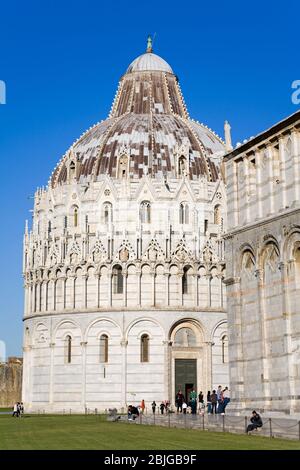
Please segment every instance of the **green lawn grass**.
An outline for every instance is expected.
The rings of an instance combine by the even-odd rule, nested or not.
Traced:
[[[46,416],[29,415],[19,419],[3,415],[0,418],[0,450],[10,450],[17,449],[22,450],[73,449],[131,450],[135,449],[156,450],[170,449],[177,450],[225,449],[237,450],[268,449],[272,450],[295,449],[300,449],[300,443],[296,441],[233,434],[171,428],[165,428],[157,426],[148,426],[118,422],[107,422],[105,417],[87,416]]]

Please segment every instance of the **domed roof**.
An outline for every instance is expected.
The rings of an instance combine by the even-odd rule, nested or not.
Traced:
[[[173,74],[172,68],[170,66],[167,62],[156,54],[147,52],[141,55],[134,60],[129,66],[126,73],[141,71],[160,71],[169,73]]]
[[[134,60],[121,80],[108,119],[97,124],[91,128],[76,141],[62,158],[51,177],[51,187],[67,183],[71,165],[76,167],[76,179],[80,182],[96,180],[106,173],[114,178],[141,178],[145,172],[152,178],[160,177],[177,178],[184,174],[189,178],[195,180],[204,175],[210,181],[217,181],[219,169],[215,164],[216,159],[211,159],[212,155],[219,157],[224,154],[225,146],[220,138],[205,126],[190,119],[177,79],[171,68],[163,59],[152,53],[152,48],[148,48],[148,52]]]

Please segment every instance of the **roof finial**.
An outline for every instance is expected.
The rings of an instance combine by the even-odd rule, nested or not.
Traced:
[[[146,52],[148,53],[152,53],[153,52],[152,43],[152,37],[149,35],[147,39],[147,48]]]

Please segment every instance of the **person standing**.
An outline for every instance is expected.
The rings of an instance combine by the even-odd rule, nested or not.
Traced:
[[[18,417],[18,405],[19,404],[15,403],[13,408],[13,412],[12,417],[16,417],[14,416]]]
[[[187,412],[187,404],[184,400],[182,406],[183,414],[186,414]]]
[[[151,405],[153,414],[155,414],[156,410],[156,406],[157,406],[155,401],[153,401]]]
[[[176,397],[175,404],[176,402],[177,413],[182,412],[182,406],[184,399],[184,397],[181,391],[180,389],[176,395]]]
[[[190,400],[191,412],[192,414],[196,414],[197,412],[197,394],[194,387],[190,393]]]
[[[225,414],[225,409],[228,404],[230,401],[230,392],[228,388],[229,387],[225,387],[225,389],[223,391],[223,411]]]
[[[211,398],[211,394],[210,391],[208,391],[207,396],[207,413],[209,413],[210,414],[212,410]]]
[[[145,407],[145,403],[144,398],[141,402],[140,409],[141,407],[141,413],[144,414]]]
[[[211,402],[212,408],[211,412],[213,415],[214,411],[216,415],[217,411],[217,404],[218,400],[217,395],[215,390],[214,389],[211,395]]]
[[[222,412],[223,404],[222,406],[223,398],[223,392],[222,387],[223,386],[219,385],[217,391],[217,402],[218,404],[217,413],[221,413]]]
[[[165,405],[162,401],[160,405],[160,409],[162,416],[164,413]]]

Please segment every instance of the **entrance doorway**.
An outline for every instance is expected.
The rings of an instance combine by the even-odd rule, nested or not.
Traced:
[[[175,359],[175,387],[174,400],[178,390],[181,390],[187,403],[189,403],[189,399],[190,393],[194,387],[197,392],[197,359]]]

